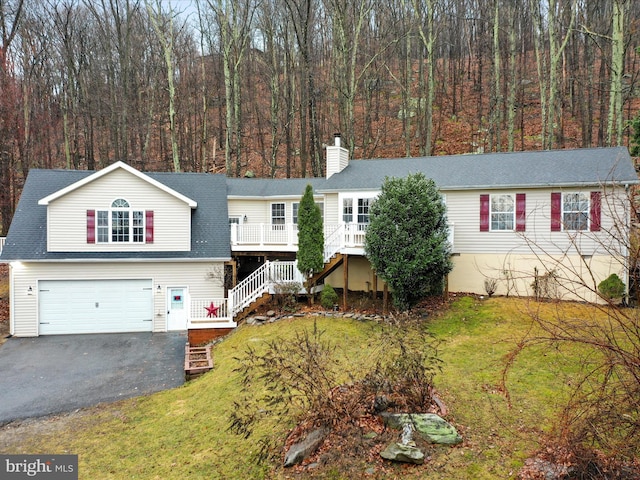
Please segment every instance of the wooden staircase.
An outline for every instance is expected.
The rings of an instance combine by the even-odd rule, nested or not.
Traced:
[[[235,315],[234,319],[238,324],[247,317],[250,313],[254,311],[258,308],[271,302],[272,298],[272,294],[265,292],[259,297],[244,308]]]
[[[316,285],[330,274],[337,268],[344,263],[344,255],[339,253],[335,253],[329,260],[325,262],[323,270],[310,277],[309,281],[311,285]]]
[[[273,285],[277,284],[298,282],[302,283],[301,275],[296,275],[297,267],[293,267],[294,273],[291,268],[279,268],[275,274],[272,266],[270,266],[268,261],[249,277],[239,284],[234,288],[240,295],[236,301],[237,308],[234,308],[233,318],[237,323],[246,318],[251,312],[271,301],[273,293]],[[344,254],[336,253],[326,261],[323,270],[314,275],[309,279],[312,285],[316,285],[344,263]],[[290,262],[279,262],[279,264],[285,266]],[[248,290],[243,284],[251,285]],[[248,298],[248,301],[243,301],[244,298]],[[271,262],[277,264],[278,266],[278,262]]]
[[[232,307],[230,309],[231,316],[236,322],[240,319],[245,318],[249,313],[270,300],[271,295],[275,293],[278,285],[282,285],[294,283],[298,283],[302,285],[304,280],[296,266],[296,262],[280,261],[267,261],[251,274],[228,292]]]
[[[213,362],[211,350],[211,345],[203,346],[193,346],[187,343],[185,347],[185,364],[184,368],[186,381],[199,376],[209,371],[213,368]]]

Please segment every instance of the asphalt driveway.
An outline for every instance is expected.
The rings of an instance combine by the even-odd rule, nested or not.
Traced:
[[[184,347],[188,337],[184,333],[137,333],[45,336],[34,338],[9,338],[0,348],[0,425],[14,420],[43,416],[70,411],[75,409],[172,388],[184,384]]]

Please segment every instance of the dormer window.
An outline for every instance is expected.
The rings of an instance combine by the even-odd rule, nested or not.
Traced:
[[[113,201],[109,209],[105,210],[87,210],[87,243],[153,243],[153,211],[134,210],[126,199],[120,198]]]

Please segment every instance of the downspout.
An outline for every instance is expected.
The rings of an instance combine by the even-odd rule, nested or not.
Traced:
[[[630,196],[630,188],[629,184],[625,184],[624,186],[626,198],[627,198],[628,202],[626,206],[625,219],[625,224],[624,226],[627,237],[623,243],[623,256],[625,264],[624,273],[625,278],[623,280],[626,286],[626,293],[627,304],[630,304],[630,273],[632,266],[630,265],[629,250],[629,243],[631,240],[631,218],[632,200]]]
[[[9,318],[10,326],[9,337],[13,336],[15,333],[15,320],[14,316],[15,308],[15,289],[14,270],[14,266],[9,262],[9,281],[10,303],[10,313]]]

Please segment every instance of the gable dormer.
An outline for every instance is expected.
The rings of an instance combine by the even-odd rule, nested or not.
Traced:
[[[49,195],[37,203],[47,207],[47,252],[108,252],[187,251],[191,250],[191,211],[197,207],[196,202],[120,161],[106,168]]]

